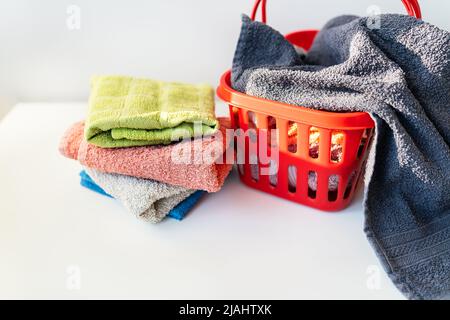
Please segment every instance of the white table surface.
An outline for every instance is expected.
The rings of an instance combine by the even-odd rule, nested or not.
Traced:
[[[134,218],[116,201],[96,194],[79,186],[79,164],[58,154],[58,143],[63,133],[73,122],[83,119],[86,112],[86,105],[82,103],[61,103],[57,104],[18,104],[0,123],[0,298],[129,298],[174,299],[403,299],[401,295],[388,279],[363,233],[362,192],[349,208],[339,213],[325,213],[253,190],[241,184],[234,170],[220,192],[207,195],[182,222],[168,219],[157,225],[146,224]],[[225,106],[218,105],[219,113],[225,113]]]

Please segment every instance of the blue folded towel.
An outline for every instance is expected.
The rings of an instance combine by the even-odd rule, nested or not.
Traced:
[[[206,192],[202,190],[198,190],[181,202],[174,208],[169,212],[168,217],[170,217],[177,220],[182,220],[187,214],[195,205]]]
[[[80,178],[81,176],[80,184],[84,187],[100,194],[108,197],[113,198],[113,196],[112,196],[106,192],[92,180],[92,179],[84,170],[80,172]]]
[[[167,216],[180,221],[184,218],[187,214],[195,205],[206,192],[202,190],[198,190],[181,202],[174,208],[171,210]],[[80,172],[81,181],[80,179],[80,184],[84,187],[100,194],[109,197],[114,198],[106,192],[92,180],[92,178],[84,170]]]

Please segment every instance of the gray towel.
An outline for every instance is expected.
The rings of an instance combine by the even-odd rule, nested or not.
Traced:
[[[84,168],[93,181],[110,195],[117,199],[132,213],[139,218],[152,223],[158,223],[176,206],[196,191],[177,186],[173,186],[163,183],[157,181],[116,174],[105,173],[89,168]]]
[[[309,53],[303,60],[293,54],[293,47],[280,34],[269,27],[244,17],[242,30],[234,59],[232,82],[234,88],[247,94],[291,104],[336,111],[369,111],[376,123],[375,144],[370,153],[365,181],[365,231],[392,281],[410,299],[450,299],[450,46],[450,33],[412,17],[400,15],[380,15],[380,29],[369,29],[366,18],[344,16],[331,20],[318,35]]]

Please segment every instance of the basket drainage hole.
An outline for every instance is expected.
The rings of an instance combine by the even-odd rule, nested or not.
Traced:
[[[259,165],[257,164],[250,164],[250,168],[251,174],[252,179],[256,182],[259,181]]]
[[[278,183],[278,175],[277,177],[278,169],[278,163],[274,160],[270,160],[269,165],[269,182],[272,187],[276,187]]]
[[[292,165],[289,165],[288,168],[288,188],[289,192],[294,193],[296,192],[297,180],[297,167]]]
[[[349,197],[352,189],[353,183],[355,179],[356,173],[356,171],[353,171],[350,176],[344,193],[344,197],[342,198],[347,199]]]
[[[339,180],[339,176],[335,175],[330,175],[328,181],[328,201],[333,202],[337,200],[338,190]]]
[[[290,121],[289,121],[287,129],[287,135],[288,147],[288,151],[292,153],[296,153],[297,151],[297,137],[298,127],[297,123]]]
[[[318,128],[316,127],[310,127],[309,134],[309,156],[312,158],[317,159],[319,156],[319,149],[320,133]]]
[[[256,115],[253,111],[249,111],[247,112],[248,120],[248,128],[251,129],[255,129],[257,126],[257,122]]]
[[[330,161],[334,163],[338,163],[342,161],[342,152],[343,148],[342,148],[344,141],[344,133],[343,131],[333,130],[332,133],[331,138],[330,157]]]
[[[370,137],[371,131],[373,129],[365,129],[362,136],[359,147],[357,153],[357,158],[359,159],[362,155],[364,148],[367,142],[369,135]]]
[[[271,147],[276,148],[278,145],[279,144],[278,139],[277,129],[276,120],[274,117],[270,116],[268,116],[267,119],[268,123],[267,136],[267,143],[269,147]]]
[[[239,128],[240,128],[239,110],[239,109],[235,107],[233,107],[232,110],[234,126],[236,129]]]
[[[317,183],[317,173],[314,171],[309,171],[308,176],[308,197],[312,199],[315,199],[316,197]]]

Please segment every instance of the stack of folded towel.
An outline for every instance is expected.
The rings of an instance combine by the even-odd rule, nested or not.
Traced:
[[[80,174],[81,185],[98,193],[121,201],[125,207],[137,217],[153,223],[161,222],[166,216],[181,220],[206,192],[215,192],[220,190],[232,167],[232,162],[225,159],[228,146],[225,131],[230,125],[227,119],[216,118],[214,112],[214,90],[208,85],[195,85],[179,83],[173,83],[119,76],[101,76],[93,78],[87,118],[85,122],[78,122],[68,129],[60,144],[60,153],[71,159],[78,160],[84,168]]]

